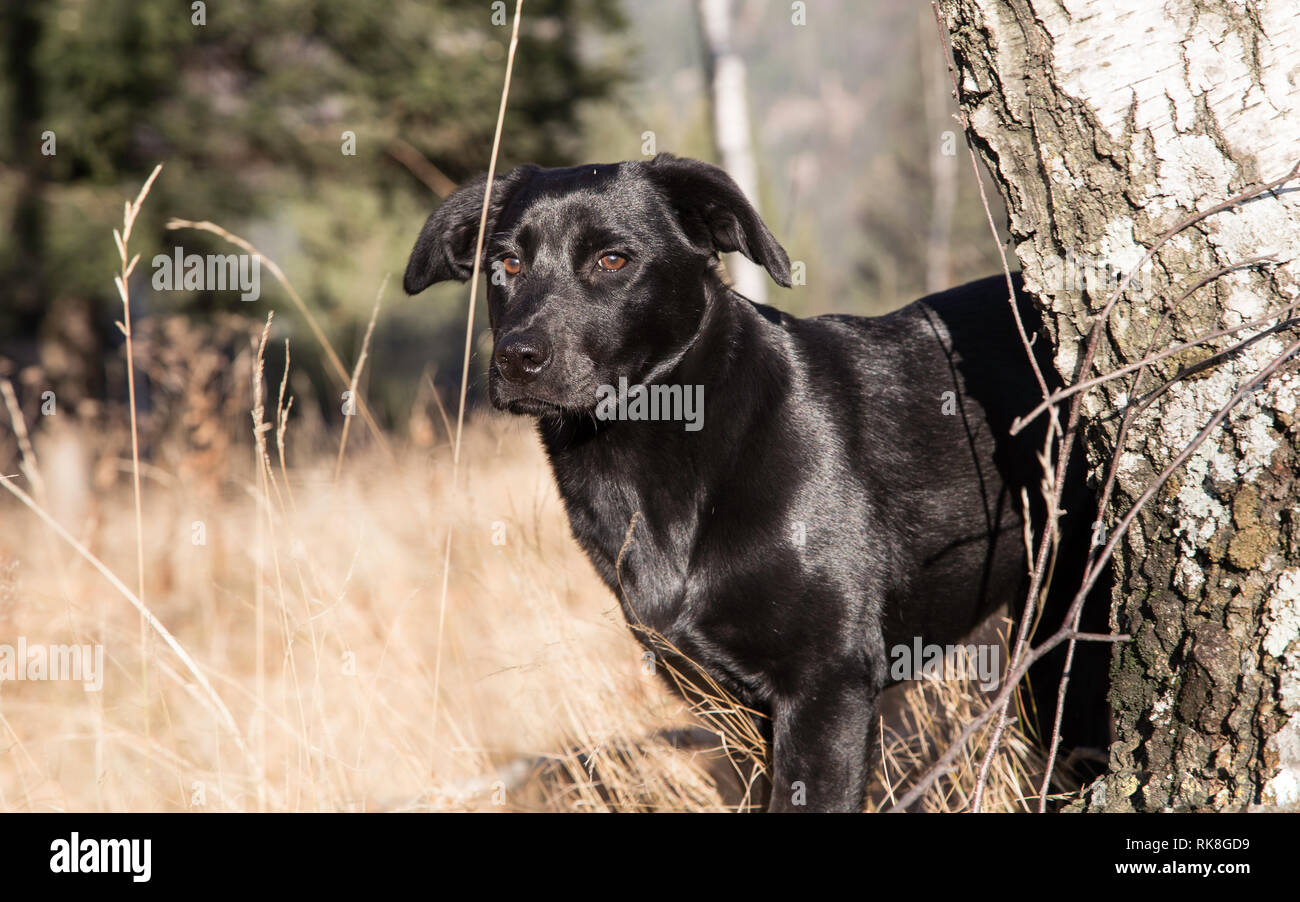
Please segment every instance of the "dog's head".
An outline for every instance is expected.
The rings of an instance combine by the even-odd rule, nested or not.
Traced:
[[[703,321],[709,297],[705,284],[719,253],[737,251],[766,268],[777,283],[790,286],[789,258],[734,182],[721,168],[661,153],[652,160],[556,169],[521,166],[494,180],[489,201],[483,262],[494,345],[490,374],[490,397],[495,406],[518,413],[548,415],[588,411],[596,407],[598,386],[617,384],[620,376],[632,383],[651,383],[667,374],[690,346]],[[486,184],[482,176],[455,192],[430,216],[416,242],[404,278],[404,289],[412,295],[439,281],[470,279]]]

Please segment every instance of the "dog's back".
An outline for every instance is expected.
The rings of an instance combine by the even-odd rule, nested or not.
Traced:
[[[783,418],[828,436],[840,453],[820,456],[850,469],[843,477],[868,498],[872,557],[890,570],[885,640],[891,645],[921,633],[941,643],[957,640],[990,610],[1019,592],[1025,583],[1022,489],[1026,489],[1035,513],[1042,510],[1036,453],[1042,446],[1042,422],[1013,438],[1008,434],[1012,420],[1042,399],[1008,303],[1005,278],[993,277],[921,299],[893,313],[873,318],[837,315],[799,319],[759,310],[772,327],[787,334],[770,340],[787,350],[793,373]],[[1018,304],[1026,333],[1035,337],[1041,323],[1030,305],[1019,295]],[[1053,388],[1060,382],[1041,351],[1037,362]]]
[[[858,462],[865,483],[881,485],[879,517],[893,517],[892,528],[880,532],[897,542],[888,557],[898,565],[884,624],[885,643],[892,647],[922,636],[940,645],[957,641],[1000,605],[1018,615],[1028,587],[1024,513],[1035,549],[1045,527],[1043,450],[1048,417],[1043,415],[1012,437],[1011,424],[1042,400],[1042,389],[1026,352],[1026,341],[1048,392],[1061,387],[1039,313],[1023,291],[1019,272],[1011,276],[1019,325],[1009,302],[1006,276],[994,276],[922,298],[891,314],[870,318],[836,315],[789,321],[805,349],[810,371],[824,373],[831,399],[870,398],[869,403],[849,417],[873,450]],[[1096,503],[1085,481],[1082,446],[1076,439],[1067,469],[1052,580],[1036,636],[1043,639],[1059,626],[1082,578]],[[1103,688],[1109,655],[1104,645],[1076,649],[1075,688],[1064,729],[1070,743],[1101,747],[1109,738]],[[1050,729],[1064,650],[1047,655],[1031,674],[1039,720]],[[1109,582],[1102,579],[1085,608],[1083,630],[1105,633]],[[822,358],[838,360],[832,379]]]

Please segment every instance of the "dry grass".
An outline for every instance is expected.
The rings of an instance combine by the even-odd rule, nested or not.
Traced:
[[[281,470],[274,428],[267,438],[274,482],[262,487],[252,466],[219,479],[219,492],[156,468],[144,468],[145,592],[154,612],[202,667],[255,754],[249,762],[198,695],[195,682],[163,642],[148,643],[150,685],[142,688],[138,615],[104,578],[11,498],[0,504],[0,637],[25,636],[30,643],[103,642],[107,673],[102,693],[87,693],[76,683],[17,682],[0,685],[0,807],[9,810],[161,810],[588,809],[724,810],[704,755],[674,748],[656,733],[691,723],[683,705],[644,670],[642,655],[616,604],[573,542],[536,440],[522,422],[480,417],[465,434],[461,490],[451,489],[450,445],[400,451],[400,467],[360,448],[335,483],[328,449]],[[884,731],[885,764],[877,794],[900,789],[956,730],[979,696],[959,684],[913,685]],[[117,573],[130,573],[135,555],[131,492],[122,477],[65,526]],[[989,809],[1016,810],[1036,767],[1030,744],[1014,736],[990,783]],[[454,528],[440,705],[432,697],[443,544],[447,528]],[[959,808],[973,783],[974,749],[960,772],[930,793],[925,808]],[[268,373],[267,424],[279,379]],[[256,615],[259,596],[265,609],[259,636]],[[69,476],[46,472],[52,487]],[[293,429],[284,437],[293,459]]]
[[[33,516],[9,501],[0,528],[0,554],[18,600],[0,614],[0,634],[49,644],[103,640],[108,671],[102,698],[72,683],[6,683],[0,696],[0,806],[9,809],[137,809],[153,796],[161,809],[188,809],[199,785],[213,809],[275,807],[296,810],[404,807],[455,794],[457,786],[519,756],[553,753],[578,739],[590,748],[623,737],[635,739],[671,717],[666,698],[639,669],[640,653],[613,603],[572,544],[539,458],[514,449],[531,441],[515,424],[490,424],[467,433],[466,491],[449,498],[445,454],[409,455],[398,473],[375,462],[350,465],[336,486],[328,458],[281,476],[260,541],[257,521],[267,518],[266,498],[253,476],[228,482],[217,501],[205,501],[179,481],[153,480],[144,491],[147,592],[155,612],[201,664],[261,759],[262,776],[245,764],[208,712],[191,697],[193,683],[165,647],[153,642],[148,710],[143,710],[134,612],[111,586],[62,542],[50,541]],[[130,497],[102,494],[73,531],[112,567],[128,570],[134,551]],[[456,531],[448,606],[440,742],[434,743],[432,676],[442,536],[450,524]],[[264,688],[259,694],[256,677],[258,644],[265,649]],[[105,741],[97,773],[95,739],[101,708]],[[259,590],[267,605],[260,638],[255,614]],[[152,786],[145,785],[144,756],[153,759]]]
[[[902,796],[958,736],[964,727],[992,701],[994,693],[983,693],[975,683],[961,679],[921,681],[887,690],[881,727],[881,759],[877,767],[877,780],[871,791],[868,810],[885,810]],[[1025,812],[1037,810],[1038,794],[1046,759],[1041,743],[1027,735],[1013,717],[1004,731],[997,751],[992,758],[980,811]],[[970,810],[980,767],[986,752],[990,730],[984,730],[963,751],[951,768],[920,800],[915,809],[930,812],[957,812]],[[1070,769],[1058,764],[1052,783],[1062,791],[1051,799],[1071,794],[1080,785]],[[1004,649],[1008,624],[1002,627]]]

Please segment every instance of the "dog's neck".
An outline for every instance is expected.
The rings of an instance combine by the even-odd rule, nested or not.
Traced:
[[[727,380],[731,372],[742,326],[740,318],[744,312],[740,305],[749,305],[748,301],[724,283],[712,265],[706,272],[702,287],[705,302],[704,311],[698,328],[675,359],[658,368],[662,373],[654,373],[645,381],[649,383],[672,383],[686,385],[711,383],[718,386]]]
[[[724,484],[746,454],[762,444],[757,438],[771,418],[782,416],[782,401],[790,383],[783,332],[773,311],[755,306],[710,272],[703,284],[707,304],[698,329],[659,384],[703,386],[704,418],[699,431],[687,431],[683,422],[597,420],[593,415],[540,418],[539,434],[550,461],[575,537],[592,559],[603,579],[619,598],[629,619],[663,629],[656,601],[676,597],[685,584],[691,550],[714,505],[699,488]],[[638,522],[634,547],[627,547],[629,531]]]
[[[717,415],[724,415],[733,420],[747,415],[746,405],[753,404],[753,385],[740,392],[729,390],[740,381],[752,382],[754,374],[738,372],[757,359],[746,355],[746,347],[757,338],[755,331],[770,328],[768,319],[758,306],[725,284],[715,269],[710,267],[703,278],[704,310],[697,329],[677,353],[657,364],[641,377],[644,385],[704,386],[707,405],[711,405]],[[543,444],[552,455],[575,449],[600,436],[602,443],[637,442],[643,438],[649,424],[642,422],[601,421],[588,414],[566,414],[540,418],[538,425]],[[655,424],[661,429],[673,424]]]

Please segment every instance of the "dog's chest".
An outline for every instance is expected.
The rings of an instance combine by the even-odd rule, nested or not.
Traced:
[[[672,499],[640,492],[633,487],[610,482],[593,490],[564,495],[573,533],[614,593],[624,602],[632,605],[645,617],[665,613],[683,594],[687,581],[691,546],[694,540],[695,517],[667,516],[663,509]]]
[[[608,586],[630,612],[658,630],[669,625],[687,592],[693,551],[697,541],[701,518],[697,509],[696,492],[685,472],[651,472],[644,463],[624,461],[602,448],[585,447],[574,450],[549,450],[553,472],[574,536]]]

